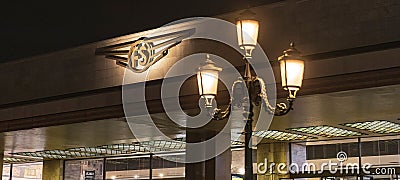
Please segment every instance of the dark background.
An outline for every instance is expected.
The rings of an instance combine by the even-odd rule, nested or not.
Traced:
[[[260,5],[275,2],[280,0],[255,0],[251,1],[241,0],[205,0],[201,1],[181,0],[174,0],[170,1],[162,0],[105,0],[89,1],[85,0],[79,1],[56,1],[3,1],[0,5],[0,62],[4,62],[12,60],[36,55],[115,37],[158,27],[172,21],[187,17],[202,16],[211,16]]]

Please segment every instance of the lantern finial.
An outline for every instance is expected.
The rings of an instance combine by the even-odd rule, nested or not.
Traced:
[[[240,16],[235,19],[237,20],[257,20],[256,17],[256,13],[255,13],[249,9],[247,9],[245,10],[238,15]]]

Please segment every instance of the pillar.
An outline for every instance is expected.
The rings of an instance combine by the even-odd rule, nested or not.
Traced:
[[[220,133],[220,134],[215,143],[216,145],[207,147],[194,147],[187,144],[186,149],[186,159],[188,160],[194,157],[205,157],[205,154],[209,153],[215,154],[217,145],[219,145],[223,147],[229,147],[229,148],[222,153],[215,157],[202,162],[192,163],[186,163],[185,168],[185,180],[231,180],[231,163],[232,159],[230,147],[231,142],[231,137],[230,132],[221,132],[221,128],[222,128],[226,125],[226,121],[212,121],[204,127],[196,129],[186,129],[186,142],[189,143],[203,142],[209,139],[214,137],[216,134]]]
[[[289,174],[282,174],[278,172],[278,164],[285,164],[285,167],[280,169],[283,171],[288,171],[287,165],[289,165],[290,161],[289,156],[290,158],[289,151],[289,143],[275,142],[277,143],[263,143],[258,145],[257,148],[257,170],[258,170],[257,174],[257,179],[260,180],[278,180],[281,178],[289,178]],[[270,171],[271,167],[271,163],[275,163],[274,167],[272,171]],[[265,168],[267,168],[266,172],[262,172],[265,171]],[[264,163],[267,162],[267,165]]]
[[[42,179],[45,180],[62,180],[63,178],[63,161],[61,160],[44,160],[43,163],[43,170]]]
[[[231,180],[231,163],[232,159],[230,147],[227,150],[215,157],[208,160],[202,162],[192,163],[187,163],[185,166],[185,179],[188,180]],[[187,147],[186,155],[187,157],[194,156],[198,157],[203,156],[203,153],[207,153],[210,149],[203,148],[199,154],[199,149],[193,150],[189,147]],[[195,138],[197,143],[198,138],[202,136],[195,134],[187,134],[187,142],[193,142]],[[230,138],[226,141],[230,142]]]

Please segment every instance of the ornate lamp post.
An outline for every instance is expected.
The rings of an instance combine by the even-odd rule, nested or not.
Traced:
[[[246,118],[245,133],[245,180],[252,180],[253,176],[252,157],[252,145],[251,141],[253,130],[252,131],[253,113],[253,103],[257,104],[263,102],[267,111],[276,116],[281,116],[285,115],[292,110],[293,103],[297,92],[301,87],[303,78],[304,68],[304,61],[301,56],[300,52],[296,50],[293,43],[290,44],[290,48],[284,51],[282,56],[279,57],[282,82],[282,88],[288,92],[287,102],[278,104],[274,107],[270,105],[267,97],[266,88],[262,79],[252,75],[249,61],[252,57],[252,52],[256,45],[257,41],[259,24],[250,10],[247,10],[242,13],[240,18],[237,21],[237,31],[239,47],[245,51],[244,59],[246,67],[243,77],[234,83],[232,88],[234,92],[240,89],[246,89],[249,97],[232,97],[231,102],[225,111],[216,108],[210,113],[214,120],[220,120],[229,116],[231,107],[233,103],[242,105],[245,110],[244,114]],[[197,77],[199,88],[199,92],[202,98],[205,98],[205,107],[209,109],[212,108],[212,100],[217,94],[218,74],[222,69],[216,66],[215,63],[210,60],[207,54],[207,60],[198,70]]]

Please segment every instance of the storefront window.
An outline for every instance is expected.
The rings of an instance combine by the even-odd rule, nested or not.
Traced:
[[[42,161],[37,163],[15,164],[12,165],[8,164],[3,165],[3,169],[2,180],[10,180],[10,172],[12,169],[12,180],[41,180],[42,178],[42,173],[43,165]]]
[[[368,163],[371,164],[376,167],[377,166],[398,166],[400,163],[400,155],[399,151],[400,147],[400,136],[387,136],[385,137],[363,138],[361,139],[362,153],[362,161],[361,159],[362,164]]]
[[[94,177],[95,180],[102,180],[103,178],[103,168],[104,163],[103,159],[92,159],[88,160],[69,160],[65,162],[65,167],[64,180],[83,180],[90,178]]]
[[[41,162],[37,163],[33,163],[21,164],[14,164],[12,167],[12,179],[15,180],[40,180],[42,179],[42,175],[43,163]]]
[[[106,161],[106,179],[108,180],[121,179],[149,179],[150,171],[150,158],[149,154],[144,156],[127,157],[113,158],[108,158]]]
[[[2,176],[2,180],[9,180],[10,178],[10,165],[8,164],[4,164],[3,167]]]
[[[167,155],[157,156],[153,156],[152,163],[152,167],[153,175],[154,179],[168,179],[172,178],[175,180],[184,180],[185,176],[185,164],[183,163],[178,163],[183,161],[185,157],[185,153],[181,153],[179,154]]]
[[[185,157],[184,153],[173,153],[175,154],[161,155],[155,155],[151,156],[149,155],[129,157],[109,158],[106,159],[106,180],[123,179],[150,179],[150,170],[152,173],[152,179],[168,179],[172,178],[175,180],[181,179],[183,180],[185,176],[185,164],[180,163]],[[149,168],[151,163],[151,169]]]
[[[240,149],[241,150],[233,150],[232,153],[231,169],[231,173],[233,176],[232,180],[233,179],[239,179],[243,178],[244,172],[245,171],[244,166],[244,150]],[[255,160],[257,160],[256,158]]]
[[[349,163],[354,164],[358,164],[359,148],[358,139],[341,139],[343,140],[319,141],[310,142],[292,143],[291,146],[291,163],[296,164],[301,167],[306,164],[308,165],[312,164],[313,166],[304,170],[316,171],[325,170],[329,170],[329,167],[324,165],[326,163],[331,162],[340,164],[340,161],[338,159],[338,154],[345,154],[346,159],[341,165],[345,166]]]

